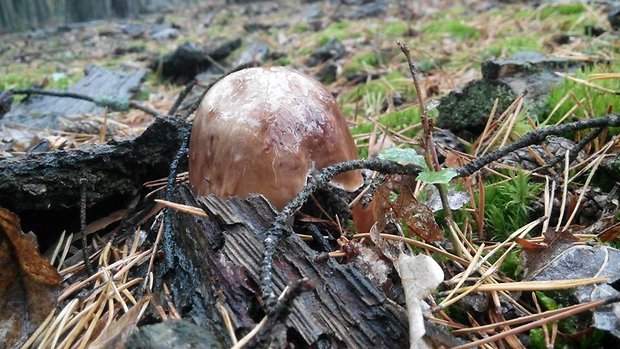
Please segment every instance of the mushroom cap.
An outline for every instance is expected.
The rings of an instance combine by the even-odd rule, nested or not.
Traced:
[[[231,74],[220,80],[208,91],[197,110],[189,144],[189,180],[197,195],[215,194],[220,197],[241,196],[257,193],[264,195],[277,209],[282,209],[305,185],[309,173],[333,164],[358,158],[356,148],[346,122],[335,99],[320,83],[306,75],[285,67],[258,68],[245,69]],[[360,171],[348,171],[333,178],[331,184],[349,191],[355,191],[364,184]]]

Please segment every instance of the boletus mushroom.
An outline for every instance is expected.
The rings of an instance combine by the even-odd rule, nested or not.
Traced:
[[[335,99],[320,83],[306,75],[285,67],[259,67],[246,69],[232,73],[218,81],[205,95],[196,113],[189,146],[189,180],[196,194],[200,196],[211,194],[224,198],[235,196],[244,197],[254,193],[263,194],[279,211],[300,192],[306,183],[308,175],[329,165],[358,158],[356,148],[346,122]],[[363,178],[359,170],[342,173],[333,178],[330,184],[350,192],[357,191],[363,184]],[[357,223],[369,220],[359,208],[352,210],[358,230],[368,231],[368,223]]]

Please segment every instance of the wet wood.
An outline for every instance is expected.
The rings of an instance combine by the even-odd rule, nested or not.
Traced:
[[[263,254],[262,234],[273,220],[276,214],[264,198],[256,197],[245,200],[234,198],[227,202],[211,197],[196,200],[187,187],[179,187],[175,201],[189,205],[200,206],[212,217],[207,220],[179,213],[173,214],[173,234],[169,238],[170,249],[166,257],[172,269],[159,269],[159,282],[165,281],[170,289],[175,305],[180,309],[183,317],[189,317],[202,326],[222,328],[222,337],[226,337],[216,303],[218,299],[231,315],[236,333],[243,336],[263,318],[259,287],[259,272]],[[408,329],[404,309],[386,298],[382,292],[353,266],[342,265],[330,257],[320,262],[317,254],[295,234],[283,240],[276,252],[273,277],[277,294],[293,281],[307,276],[314,284],[314,289],[299,296],[295,301],[287,321],[281,333],[297,347],[315,346],[322,348],[361,348],[408,347]]]
[[[80,194],[80,179],[84,179],[87,186],[87,202],[89,207],[107,199],[119,196],[134,195],[140,191],[144,182],[166,176],[171,162],[181,145],[183,137],[189,129],[189,124],[182,119],[166,117],[161,117],[149,126],[139,137],[130,140],[45,153],[36,153],[25,156],[0,160],[0,206],[19,212],[23,210],[57,210],[78,207]]]

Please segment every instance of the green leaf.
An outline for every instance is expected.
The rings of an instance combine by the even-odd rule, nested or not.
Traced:
[[[426,171],[420,172],[418,176],[417,175],[417,180],[427,183],[432,184],[445,184],[449,183],[451,179],[457,176],[457,172],[451,168],[446,168],[439,171]]]
[[[426,169],[428,168],[425,161],[423,156],[418,154],[414,149],[410,148],[403,149],[401,148],[390,148],[383,151],[379,154],[379,158],[384,160],[388,160],[398,162],[399,164],[406,165],[412,164]]]

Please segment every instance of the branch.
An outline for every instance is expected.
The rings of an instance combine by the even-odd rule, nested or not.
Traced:
[[[71,98],[89,101],[99,106],[106,107],[116,111],[125,111],[131,108],[140,110],[155,117],[159,116],[162,114],[158,111],[142,105],[134,101],[128,100],[108,98],[95,98],[82,94],[71,92],[36,89],[15,89],[10,92],[14,94],[38,95],[42,95],[66,98]]]
[[[469,176],[489,164],[516,150],[544,141],[547,136],[554,135],[560,135],[585,129],[607,127],[616,127],[620,126],[620,114],[608,114],[603,116],[581,121],[538,129],[530,132],[517,141],[513,143],[498,149],[479,158],[470,162],[463,166],[456,169],[459,178]]]

